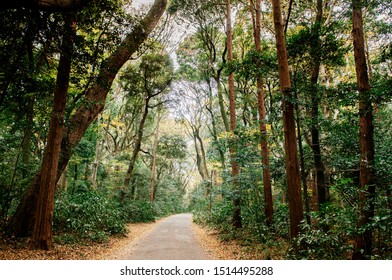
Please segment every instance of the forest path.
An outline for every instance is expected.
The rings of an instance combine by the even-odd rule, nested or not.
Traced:
[[[126,259],[139,260],[198,260],[209,259],[207,254],[196,239],[192,229],[192,214],[177,214],[169,217],[157,224],[155,228],[150,231],[147,235],[140,239],[128,255],[123,257]]]

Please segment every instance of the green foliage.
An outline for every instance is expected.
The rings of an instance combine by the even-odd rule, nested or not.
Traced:
[[[326,232],[321,229],[315,229],[304,223],[302,227],[302,232],[293,242],[293,246],[289,251],[287,257],[290,259],[302,259],[325,260],[329,260],[346,259],[350,258],[350,254],[352,249],[351,245],[347,245],[347,239],[342,239],[335,233],[330,232]]]
[[[225,233],[229,233],[232,229],[231,221],[232,217],[232,201],[224,196],[222,194],[219,190],[213,190],[213,200],[211,209],[210,207],[210,198],[205,196],[205,188],[201,186],[193,191],[191,195],[191,199],[190,206],[193,211],[194,219],[195,223],[207,224]],[[227,191],[225,194],[229,194]]]
[[[134,200],[136,201],[131,201],[122,205],[121,210],[127,222],[132,222],[136,223],[141,222],[150,222],[155,221],[155,212],[153,207],[149,201],[142,201]]]
[[[304,222],[301,226],[301,234],[297,236],[293,242],[291,247],[288,252],[287,257],[291,259],[321,259],[325,260],[338,259],[349,259],[351,256],[353,247],[351,242],[356,233],[355,222],[356,221],[355,208],[351,207],[343,207],[333,203],[328,204],[320,215],[320,212],[312,212],[311,219],[314,223],[310,226]],[[325,226],[327,226],[327,231]]]
[[[145,96],[152,97],[161,93],[167,88],[171,81],[173,74],[173,65],[169,54],[151,53],[143,55],[139,61],[129,65],[121,76],[122,86],[131,96],[137,96],[141,97]]]
[[[249,80],[251,79],[255,81],[258,77],[266,78],[278,68],[277,63],[276,53],[264,42],[265,46],[261,52],[259,52],[252,50],[246,53],[244,58],[241,63],[237,63],[234,67],[228,67],[229,71],[234,71],[238,77],[238,74],[241,79]]]
[[[61,236],[64,234],[66,239],[71,235],[83,239],[102,241],[106,240],[109,235],[116,234],[125,234],[125,222],[123,214],[117,202],[105,195],[91,190],[74,194],[60,193],[55,200],[55,208],[53,222],[53,228],[55,233]]]
[[[159,138],[159,140],[157,150],[160,156],[164,157],[166,159],[185,159],[186,155],[186,144],[183,138],[179,135],[163,135],[163,136]]]
[[[340,66],[344,65],[344,54],[346,54],[348,50],[344,45],[344,39],[339,39],[335,33],[335,27],[332,23],[329,27],[321,27],[315,26],[311,27],[307,26],[297,26],[295,31],[287,37],[287,50],[289,58],[294,59],[294,61],[304,63],[311,67],[313,62],[315,63],[314,59],[319,58],[321,62],[327,66]]]

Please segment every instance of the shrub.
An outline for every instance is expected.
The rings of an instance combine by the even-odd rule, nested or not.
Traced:
[[[155,221],[155,215],[154,210],[150,202],[146,201],[140,201],[136,200],[123,205],[121,209],[122,209],[123,215],[127,223],[128,222],[148,222]]]
[[[352,246],[351,242],[355,233],[355,213],[353,208],[341,208],[331,204],[325,208],[325,214],[321,215],[317,212],[312,212],[312,217],[313,225],[311,226],[304,222],[301,226],[302,230],[300,235],[299,235],[293,240],[291,249],[288,252],[287,257],[291,259],[310,259],[329,260],[346,259],[350,258],[352,251]]]
[[[60,234],[68,233],[74,235],[79,238],[84,238],[97,241],[104,241],[109,235],[116,234],[121,234],[125,233],[125,222],[122,214],[119,205],[106,196],[90,190],[91,191],[73,194],[68,194],[64,193],[57,196],[55,203],[55,209],[54,213],[53,226],[55,233]],[[69,236],[65,239],[71,239]]]

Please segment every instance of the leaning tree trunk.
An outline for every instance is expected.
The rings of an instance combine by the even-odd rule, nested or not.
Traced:
[[[271,0],[273,8],[273,13],[275,32],[278,62],[280,85],[280,90],[282,94],[283,123],[284,128],[286,167],[286,174],[288,189],[288,193],[290,220],[290,237],[293,238],[299,234],[300,230],[300,224],[304,217],[301,193],[300,173],[299,168],[296,136],[295,127],[294,104],[293,103],[294,97],[292,92],[287,54],[286,45],[284,34],[284,27],[281,12],[281,5],[280,0]]]
[[[54,199],[58,165],[60,153],[66,103],[66,99],[68,90],[70,74],[73,49],[73,42],[75,31],[75,23],[71,20],[71,16],[67,15],[64,31],[62,47],[62,52],[60,58],[57,75],[57,80],[54,93],[53,106],[50,123],[48,139],[41,168],[41,178],[39,187],[37,205],[35,215],[35,222],[32,237],[32,248],[48,250],[52,249],[53,245],[52,224],[54,208]]]
[[[59,179],[69,160],[72,155],[74,147],[78,144],[88,127],[104,108],[106,98],[116,75],[123,65],[128,61],[132,54],[138,50],[140,46],[148,37],[165,11],[167,4],[167,0],[156,0],[147,14],[141,21],[125,38],[113,53],[103,61],[96,81],[87,90],[82,104],[77,111],[73,114],[63,132],[61,147],[61,153],[58,167],[57,180]],[[35,217],[36,204],[41,177],[41,172],[38,172],[30,186],[23,197],[15,213],[7,226],[7,231],[17,236],[30,236]]]
[[[357,228],[362,232],[355,237],[354,251],[352,257],[354,259],[367,259],[371,255],[372,249],[372,231],[369,225],[374,215],[375,184],[374,179],[374,159],[375,155],[373,133],[373,112],[371,100],[371,87],[369,81],[364,44],[363,24],[362,15],[362,1],[358,0],[352,0],[353,9],[352,13],[353,31],[352,29],[353,37],[354,53],[358,88],[359,92],[359,111],[360,133],[360,173],[359,196]],[[366,227],[365,231],[362,227]]]
[[[233,201],[233,210],[232,225],[236,228],[242,228],[241,209],[241,203],[239,186],[238,181],[239,170],[239,166],[236,160],[236,152],[235,143],[231,143],[230,148],[232,175],[235,191]],[[230,132],[234,133],[236,126],[236,109],[235,98],[234,77],[234,73],[230,72],[228,77],[229,89],[229,100],[230,122]],[[227,35],[227,61],[230,65],[233,56],[232,51],[232,39],[231,16],[231,9],[230,0],[226,0],[226,13]]]

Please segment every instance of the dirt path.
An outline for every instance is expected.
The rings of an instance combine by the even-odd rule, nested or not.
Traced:
[[[138,241],[131,253],[126,256],[126,259],[141,260],[174,260],[178,259],[185,260],[209,259],[208,255],[199,244],[194,235],[192,228],[192,214],[179,214],[167,218],[162,221],[151,231],[147,235],[140,239]]]
[[[165,218],[152,223],[144,223],[128,224],[128,233],[124,236],[114,236],[109,239],[107,243],[65,244],[56,244],[53,251],[33,250],[29,249],[29,244],[28,239],[24,240],[15,240],[10,243],[0,237],[0,260],[21,260],[25,259],[38,260],[116,260],[139,259],[160,259],[164,260],[177,259],[215,259],[219,260],[250,259],[265,259],[264,248],[257,248],[253,243],[251,247],[242,245],[235,241],[229,241],[221,242],[218,231],[196,224],[192,224],[192,214],[181,214]]]

